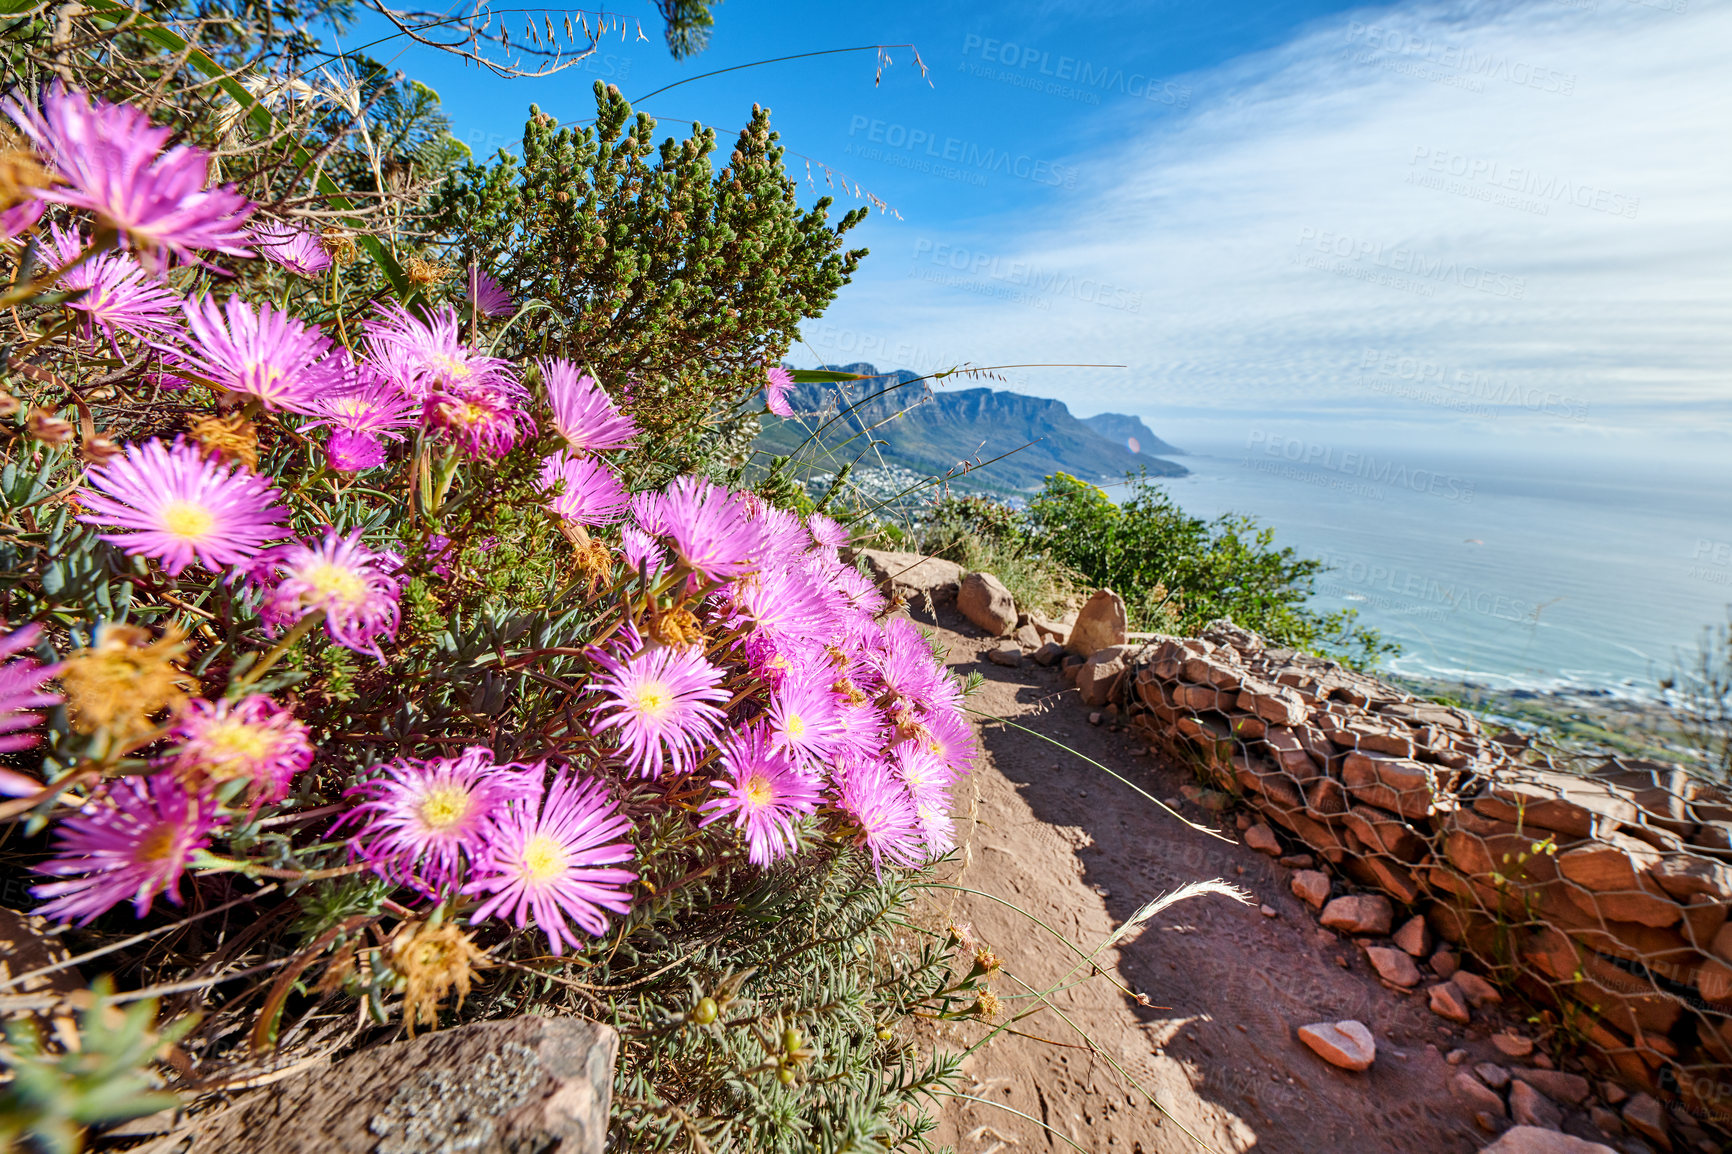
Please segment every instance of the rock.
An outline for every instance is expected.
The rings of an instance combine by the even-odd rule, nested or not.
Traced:
[[[1466,971],[1459,971],[1452,978],[1453,983],[1460,989],[1470,1005],[1476,1008],[1488,1005],[1499,1004],[1503,1001],[1501,994],[1484,978]]]
[[[1412,759],[1355,751],[1348,754],[1343,765],[1342,778],[1349,791],[1363,801],[1409,818],[1423,818],[1433,813],[1440,789],[1436,780],[1438,768]]]
[[[1281,856],[1277,860],[1278,864],[1289,869],[1302,870],[1314,869],[1316,862],[1315,856],[1309,853],[1298,853]]]
[[[1624,1129],[1623,1123],[1617,1113],[1605,1107],[1596,1105],[1590,1108],[1589,1117],[1592,1124],[1604,1134],[1610,1137],[1622,1136]]]
[[[1491,1041],[1494,1047],[1505,1056],[1513,1058],[1524,1058],[1532,1054],[1534,1049],[1534,1042],[1525,1036],[1511,1033],[1499,1033],[1491,1036]]]
[[[1300,1040],[1331,1064],[1348,1070],[1363,1071],[1371,1066],[1375,1057],[1375,1042],[1368,1028],[1356,1020],[1344,1020],[1333,1023],[1317,1023],[1300,1027],[1297,1032]]]
[[[1420,983],[1421,975],[1411,956],[1404,951],[1383,947],[1368,947],[1366,951],[1367,957],[1373,967],[1384,980],[1403,988],[1410,988]]]
[[[1622,1109],[1623,1122],[1630,1128],[1668,1150],[1671,1144],[1668,1137],[1664,1109],[1656,1099],[1647,1093],[1638,1093],[1631,1097]]]
[[[1472,804],[1475,811],[1495,819],[1520,824],[1527,830],[1547,830],[1579,838],[1591,836],[1596,829],[1609,832],[1618,824],[1639,825],[1639,811],[1635,802],[1608,783],[1560,771],[1525,768],[1518,772],[1501,773]]]
[[[1029,622],[1042,637],[1058,642],[1061,646],[1069,631],[1069,625],[1049,619],[1039,614],[1032,613],[1027,616]]]
[[[1574,1105],[1580,1105],[1585,1102],[1590,1092],[1590,1085],[1587,1079],[1579,1075],[1553,1070],[1519,1068],[1514,1071],[1515,1078],[1528,1083],[1555,1101],[1565,1102]]]
[[[1619,1154],[1614,1148],[1552,1130],[1519,1124],[1508,1130],[1497,1140],[1481,1150],[1479,1154]]]
[[[998,645],[987,652],[987,659],[995,664],[1013,668],[1021,666],[1023,657],[1021,647],[1013,642]]]
[[[856,554],[876,583],[890,596],[911,600],[920,595],[930,596],[934,601],[950,601],[956,598],[963,576],[963,567],[953,562],[916,553],[862,549]]]
[[[1067,655],[1060,666],[1061,674],[1064,680],[1073,685],[1075,684],[1077,675],[1085,661],[1073,655]]]
[[[1458,971],[1460,963],[1459,956],[1454,952],[1444,947],[1435,952],[1429,960],[1429,966],[1440,978],[1449,979]]]
[[[1102,711],[1094,711],[1089,714],[1088,718],[1089,724],[1096,726],[1101,725],[1104,717]]]
[[[1115,646],[1099,650],[1089,657],[1078,670],[1076,684],[1085,704],[1092,706],[1105,705],[1110,698],[1114,688],[1128,667],[1128,659],[1134,648],[1126,646]]]
[[[1065,653],[1063,646],[1056,641],[1048,640],[1033,654],[1033,659],[1037,664],[1050,667],[1060,661]]]
[[[554,1154],[601,1154],[605,1141],[618,1035],[608,1027],[581,1019],[525,1016],[462,1026],[360,1051],[335,1065],[316,1068],[239,1097],[224,1109],[189,1120],[190,1154],[216,1154],[244,1150],[252,1154],[432,1154],[437,1151],[494,1154],[531,1150]]]
[[[1475,1065],[1474,1072],[1485,1084],[1495,1090],[1502,1090],[1511,1082],[1511,1075],[1509,1070],[1495,1063],[1487,1062],[1482,1062]]]
[[[1413,957],[1423,957],[1431,952],[1433,943],[1432,933],[1423,915],[1416,915],[1401,926],[1393,936],[1394,944]]]
[[[1454,1049],[1445,1055],[1445,1061],[1452,1066],[1458,1066],[1465,1062],[1469,1055],[1466,1050],[1458,1049]]]
[[[1282,846],[1269,826],[1259,822],[1249,827],[1244,833],[1244,842],[1250,848],[1273,857],[1282,854]]]
[[[1626,1101],[1630,1096],[1629,1091],[1619,1084],[1609,1080],[1601,1083],[1601,1093],[1603,1098],[1609,1105],[1616,1106]]]
[[[1031,651],[1039,648],[1042,643],[1042,637],[1032,625],[1023,625],[1018,627],[1014,634],[1014,638],[1021,647]]]
[[[1495,1118],[1506,1117],[1506,1106],[1501,1096],[1467,1072],[1461,1071],[1453,1075],[1450,1082],[1451,1093],[1467,1103],[1471,1111],[1488,1113]]]
[[[1068,651],[1086,658],[1100,649],[1124,644],[1127,640],[1128,620],[1124,603],[1121,597],[1110,590],[1102,589],[1094,594],[1079,613],[1067,636],[1065,644]]]
[[[1388,898],[1378,895],[1356,894],[1333,899],[1323,911],[1320,922],[1326,927],[1357,935],[1386,935],[1390,930],[1393,919],[1393,908]]]
[[[1278,917],[1278,911],[1274,908],[1266,904],[1259,906],[1261,914],[1267,918],[1274,918]]]
[[[1509,1101],[1511,1117],[1518,1126],[1528,1126],[1558,1131],[1562,1123],[1562,1113],[1550,1099],[1529,1084],[1518,1079],[1510,1086]]]
[[[957,599],[957,608],[969,621],[993,636],[1001,636],[1011,633],[1016,626],[1018,614],[1011,593],[995,575],[983,572],[969,573],[962,581]]]
[[[1290,884],[1291,891],[1315,909],[1321,909],[1329,896],[1331,885],[1328,875],[1320,871],[1310,870],[1300,870],[1293,875]]]
[[[1431,987],[1428,991],[1429,1004],[1432,1011],[1442,1017],[1463,1024],[1468,1023],[1471,1019],[1471,1014],[1459,989],[1450,981]]]

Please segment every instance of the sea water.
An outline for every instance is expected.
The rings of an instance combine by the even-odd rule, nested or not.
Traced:
[[[1732,597],[1732,469],[1592,460],[1526,460],[1298,446],[1255,436],[1234,444],[1187,446],[1190,476],[1162,482],[1186,512],[1207,518],[1230,512],[1247,514],[1275,531],[1275,543],[1326,563],[1311,604],[1319,610],[1357,609],[1361,621],[1403,648],[1385,667],[1395,672],[1517,689],[1591,691],[1647,697],[1696,650],[1706,626],[1725,622]]]

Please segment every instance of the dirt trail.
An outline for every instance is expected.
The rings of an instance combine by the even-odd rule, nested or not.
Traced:
[[[1065,990],[1017,1028],[1065,1046],[1003,1034],[967,1060],[961,1091],[994,1104],[957,1100],[945,1111],[936,1140],[954,1144],[959,1154],[1021,1154],[1071,1148],[1013,1110],[1045,1122],[1088,1151],[1410,1152],[1424,1154],[1477,1150],[1489,1140],[1451,1093],[1445,1053],[1461,1045],[1481,1059],[1494,1057],[1481,1026],[1454,1028],[1429,1012],[1423,996],[1384,988],[1352,942],[1319,927],[1311,911],[1288,890],[1290,871],[1233,840],[1231,844],[1186,827],[1129,787],[1030,734],[987,723],[975,825],[959,822],[959,834],[971,838],[969,859],[954,881],[1014,903],[1089,952],[1147,900],[1191,882],[1219,877],[1250,890],[1276,917],[1212,894],[1172,907],[1100,958],[1100,965],[1153,1005],[1141,1008],[1100,977]],[[1089,725],[1088,712],[1053,668],[1003,668],[984,661],[989,643],[948,613],[939,632],[953,667],[986,676],[973,707],[1034,729],[1117,771],[1157,798],[1174,799],[1192,776],[1140,751],[1129,734]],[[1011,1014],[1029,1006],[1021,982],[1044,990],[1069,971],[1076,957],[1022,914],[972,894],[946,894],[953,920],[966,921],[1005,964],[997,989]],[[1354,1074],[1328,1066],[1296,1039],[1298,1025],[1354,1017],[1372,1028],[1379,1054],[1370,1071]],[[1163,1118],[1106,1058],[1150,1091],[1171,1117]],[[952,1041],[973,1041],[983,1032],[970,1023],[945,1034]],[[1211,825],[1211,817],[1187,802],[1178,808],[1192,821]],[[1106,1057],[1087,1048],[1076,1030],[1086,1031]]]

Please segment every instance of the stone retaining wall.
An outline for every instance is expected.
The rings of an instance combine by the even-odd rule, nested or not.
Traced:
[[[1670,764],[1615,758],[1569,761],[1486,735],[1472,714],[1423,700],[1332,662],[1264,645],[1260,637],[1221,621],[1199,638],[1163,638],[1095,653],[1074,675],[1090,704],[1112,704],[1148,742],[1194,767],[1206,781],[1242,799],[1357,887],[1381,893],[1425,919],[1435,934],[1478,960],[1480,968],[1552,1012],[1555,1028],[1574,1034],[1604,1073],[1725,1132],[1732,1118],[1732,797]]]

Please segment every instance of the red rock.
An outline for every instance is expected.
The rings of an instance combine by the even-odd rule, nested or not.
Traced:
[[[1501,1004],[1502,995],[1487,981],[1478,975],[1465,971],[1460,971],[1453,976],[1453,982],[1460,989],[1470,1005],[1477,1008],[1487,1005]]]
[[[1103,589],[1095,593],[1079,613],[1067,636],[1066,647],[1071,653],[1087,658],[1100,649],[1125,643],[1127,639],[1128,620],[1123,599],[1111,590]]]
[[[1368,947],[1366,953],[1369,961],[1380,977],[1394,985],[1410,989],[1421,981],[1421,975],[1411,956],[1404,951],[1383,947]]]
[[[1638,1093],[1629,1099],[1621,1113],[1626,1125],[1666,1149],[1671,1149],[1671,1143],[1668,1137],[1664,1109],[1658,1101],[1647,1093]]]
[[[971,622],[992,636],[1003,636],[1011,633],[1017,626],[1018,615],[1013,597],[1007,587],[993,574],[982,572],[969,573],[962,581],[957,600],[958,610]]]
[[[1336,898],[1323,910],[1321,921],[1324,926],[1352,934],[1381,935],[1389,933],[1393,920],[1393,907],[1388,899],[1380,895],[1355,894]]]
[[[1590,1086],[1587,1079],[1579,1075],[1553,1070],[1519,1068],[1512,1072],[1515,1078],[1530,1084],[1553,1100],[1579,1105],[1586,1100],[1590,1092]]]
[[[1430,1007],[1433,1012],[1449,1020],[1464,1024],[1471,1020],[1471,1014],[1459,989],[1450,981],[1429,988],[1428,993]]]
[[[1321,909],[1329,896],[1331,885],[1328,875],[1320,871],[1310,870],[1300,870],[1293,875],[1290,885],[1293,893],[1305,901],[1315,909]]]
[[[1499,1119],[1506,1116],[1505,1104],[1501,1096],[1467,1072],[1463,1071],[1455,1074],[1450,1082],[1451,1094],[1468,1102],[1470,1110],[1486,1112]]]
[[[1279,856],[1282,852],[1282,848],[1275,834],[1266,824],[1256,823],[1244,832],[1244,842],[1248,847],[1271,856]]]
[[[1511,1116],[1517,1125],[1556,1130],[1562,1125],[1562,1115],[1558,1108],[1549,1098],[1526,1082],[1517,1079],[1510,1087],[1510,1108]]]
[[[1375,1042],[1369,1029],[1356,1020],[1344,1020],[1334,1023],[1317,1023],[1300,1027],[1297,1032],[1300,1040],[1331,1064],[1349,1070],[1362,1071],[1370,1067],[1375,1058]]]
[[[1459,956],[1454,952],[1446,948],[1440,948],[1431,957],[1429,961],[1430,968],[1440,977],[1448,980],[1459,970]]]
[[[1416,915],[1400,927],[1393,936],[1394,944],[1413,957],[1423,957],[1431,952],[1433,944],[1432,932],[1422,915]]]
[[[1516,1058],[1524,1058],[1533,1053],[1534,1045],[1532,1040],[1521,1035],[1510,1033],[1493,1034],[1491,1040],[1494,1047],[1507,1057]]]
[[[1618,1154],[1614,1148],[1553,1130],[1527,1126],[1516,1126],[1508,1130],[1496,1141],[1480,1150],[1480,1154]]]

